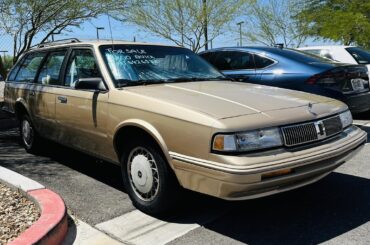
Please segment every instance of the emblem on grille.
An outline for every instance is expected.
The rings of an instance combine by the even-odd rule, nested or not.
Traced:
[[[326,138],[326,131],[325,126],[323,121],[318,121],[314,123],[315,125],[316,130],[318,139],[320,140],[321,139]]]
[[[308,110],[312,115],[316,116],[318,115],[314,112],[313,111],[313,105],[310,101],[308,104]]]

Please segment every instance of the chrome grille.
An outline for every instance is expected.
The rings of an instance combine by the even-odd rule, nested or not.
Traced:
[[[313,122],[306,123],[283,127],[281,128],[285,145],[289,147],[294,146],[300,145],[313,142],[327,138],[332,136],[343,131],[342,126],[339,116],[333,117]]]
[[[292,146],[301,144],[311,142],[318,140],[318,135],[314,123],[312,122],[313,123],[309,123],[291,126],[287,127],[283,127],[282,130],[284,138],[285,144],[287,146]]]

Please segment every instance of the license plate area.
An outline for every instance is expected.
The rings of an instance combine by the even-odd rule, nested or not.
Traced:
[[[365,90],[365,85],[364,85],[367,81],[363,79],[359,78],[355,78],[357,79],[351,79],[351,84],[354,92],[355,91],[361,91]]]

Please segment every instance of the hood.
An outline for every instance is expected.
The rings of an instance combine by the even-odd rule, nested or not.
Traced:
[[[266,113],[270,111],[307,106],[310,102],[311,104],[324,103],[333,101],[333,99],[297,91],[277,88],[268,86],[224,81],[209,81],[205,82],[193,82],[142,86],[134,87],[128,87],[127,90],[131,92],[150,97],[172,104],[180,106],[206,114],[218,119],[223,119],[253,114]]]

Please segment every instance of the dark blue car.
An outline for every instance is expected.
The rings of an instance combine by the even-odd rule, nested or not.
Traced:
[[[327,59],[290,49],[269,47],[236,47],[232,48],[222,48],[210,50],[199,54],[204,58],[224,73],[224,74],[237,81],[253,83],[273,86],[308,92],[334,98],[345,102],[353,113],[365,112],[370,110],[369,77],[367,67],[359,65],[344,64],[331,61]]]

